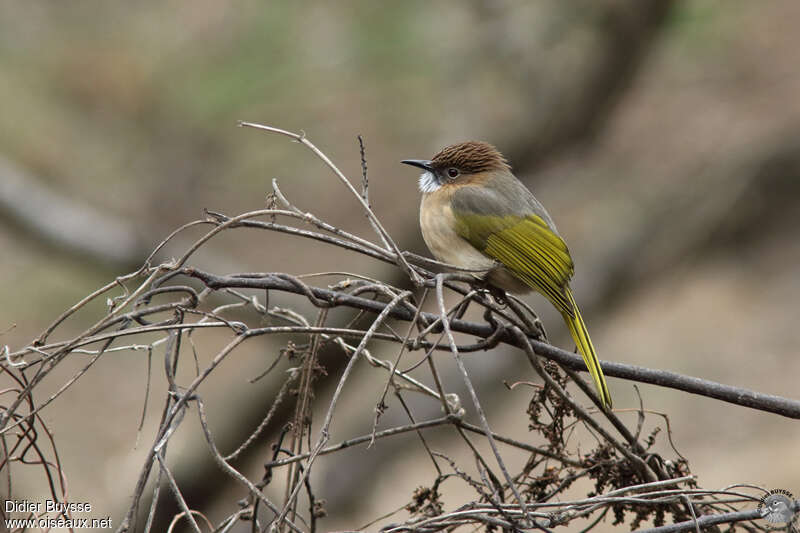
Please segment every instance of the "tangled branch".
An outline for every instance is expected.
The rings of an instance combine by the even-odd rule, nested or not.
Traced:
[[[380,244],[359,237],[301,210],[285,197],[275,181],[268,207],[232,217],[213,212],[176,230],[161,242],[138,270],[106,284],[64,312],[30,344],[15,350],[4,346],[2,372],[11,385],[4,388],[0,427],[3,456],[0,472],[6,472],[11,493],[10,462],[43,469],[54,499],[66,498],[65,477],[54,442],[39,413],[79,382],[86,371],[107,353],[130,351],[152,355],[163,350],[167,394],[162,399],[161,418],[137,480],[129,508],[117,531],[148,531],[169,494],[179,509],[170,527],[183,520],[196,532],[209,521],[193,504],[168,462],[170,440],[192,410],[196,411],[211,460],[247,495],[240,505],[232,501],[229,515],[215,526],[213,531],[229,531],[240,521],[249,521],[253,531],[315,531],[326,510],[314,487],[311,472],[322,459],[344,449],[414,434],[433,465],[433,481],[417,489],[405,505],[378,519],[382,531],[443,531],[466,525],[508,529],[548,529],[587,520],[586,531],[611,513],[615,524],[627,523],[632,530],[650,522],[657,532],[755,520],[754,511],[741,508],[759,502],[758,496],[736,489],[706,490],[699,487],[685,460],[670,443],[672,459],[656,451],[660,427],[645,437],[640,434],[647,411],[640,405],[638,426],[632,430],[614,412],[584,406],[571,391],[575,385],[598,407],[600,401],[578,374],[586,369],[581,357],[546,343],[533,312],[510,296],[502,299],[484,289],[472,273],[401,251],[369,204],[365,161],[362,144],[362,192],[304,136],[266,126],[241,123],[298,141],[323,161],[352,194],[374,228]],[[251,228],[319,241],[396,266],[416,290],[411,291],[355,273],[324,273],[336,282],[323,288],[306,282],[309,277],[276,272],[225,274],[210,273],[190,263],[195,253],[223,232]],[[286,375],[261,423],[232,453],[221,453],[206,414],[204,384],[216,369],[252,338],[277,337],[285,344],[263,374]],[[463,359],[468,354],[490,350],[500,345],[518,348],[540,381],[531,384],[532,396],[524,419],[530,429],[530,443],[493,431]],[[601,362],[606,375],[629,381],[654,384],[792,418],[800,418],[800,402],[670,372],[620,363]],[[376,404],[372,432],[331,444],[330,437],[342,392],[351,385],[351,374],[357,364],[370,364],[387,384]],[[107,298],[107,313],[72,339],[51,340],[78,311],[100,298]],[[33,401],[40,383],[68,358],[87,357],[86,364],[43,402]],[[449,453],[432,448],[424,436],[433,431],[451,431],[470,452],[474,465],[458,464]],[[178,235],[200,225],[210,229],[175,260],[157,263],[154,258]],[[440,351],[452,356],[469,394],[467,406],[452,392],[437,365]],[[243,450],[270,441],[262,478],[247,477],[240,468]],[[377,430],[390,390],[409,419],[407,423]],[[318,359],[322,346],[335,347],[347,360],[338,376],[327,376]],[[210,355],[199,357],[205,346],[192,336],[205,329],[227,333],[227,345]],[[419,419],[405,399],[417,394],[442,407],[441,417]],[[315,392],[328,378],[336,384],[321,421],[313,420]],[[440,493],[456,483],[469,488],[473,498],[446,510]],[[272,292],[294,297],[308,303],[316,316],[307,316],[296,307],[268,306]],[[278,434],[266,431],[281,406],[293,401],[294,407]],[[191,380],[180,379],[179,368],[186,365],[187,339],[197,367]],[[511,469],[504,457],[511,448],[529,457],[521,469]],[[353,315],[347,324],[332,325],[330,309],[350,309]],[[375,346],[398,348],[392,361],[375,356]],[[468,307],[482,312],[483,323],[463,319]],[[406,370],[400,362],[413,351],[423,356]],[[436,312],[422,310],[428,293],[435,294]],[[570,497],[581,483],[592,490],[585,498]],[[284,498],[269,497],[265,487],[280,486]],[[484,457],[474,439],[487,443],[492,455]],[[139,511],[150,497],[146,520],[140,524]],[[423,378],[413,370],[427,364],[428,374]],[[757,521],[748,523],[748,530],[764,528]],[[458,299],[449,309],[446,296]],[[675,525],[665,526],[669,514]],[[453,273],[436,274],[443,267]]]

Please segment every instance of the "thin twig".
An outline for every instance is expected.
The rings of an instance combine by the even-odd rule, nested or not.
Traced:
[[[404,425],[374,433],[374,440],[379,440],[383,438],[413,431],[435,427],[452,423],[459,418],[455,415],[451,414],[440,418]],[[316,454],[319,456],[324,455],[357,445],[370,442],[373,438],[373,434],[370,434],[346,440],[334,445],[329,446],[322,449]],[[264,465],[265,468],[270,468],[282,466],[303,460],[311,457],[312,452],[306,452],[288,458],[272,461]]]
[[[496,444],[493,435],[470,378],[459,352],[451,331],[449,318],[446,313],[442,285],[444,277],[441,273],[436,275],[436,293],[438,306],[444,329],[447,336],[451,352],[460,371],[465,384],[469,392],[486,437],[495,456],[497,462],[507,482],[520,506],[525,510],[525,504],[503,461]],[[532,523],[534,522],[532,517],[528,516],[526,510],[526,518]]]
[[[248,489],[252,495],[269,508],[276,516],[280,514],[280,509],[269,500],[254,484],[238,471],[231,466],[219,452],[214,441],[209,428],[202,399],[196,398],[201,425],[212,456],[217,464],[228,474]],[[294,531],[299,532],[300,530],[297,526],[284,518],[284,522]]]
[[[331,160],[303,135],[294,133],[274,127],[244,121],[240,121],[238,125],[264,130],[269,132],[276,133],[286,136],[307,147],[329,167],[361,204],[367,214],[377,229],[378,233],[382,239],[389,243],[390,247],[395,254],[399,265],[408,276],[413,283],[418,286],[422,286],[422,278],[414,271],[413,267],[409,264],[396,244],[367,204],[365,200],[355,189],[352,184]]]
[[[356,351],[351,357],[340,379],[330,403],[315,446],[310,455],[304,472],[289,499],[289,503],[296,498],[302,483],[304,482],[315,459],[329,439],[329,429],[332,422],[333,413],[346,381],[361,353],[379,326],[395,307],[413,294],[409,291],[405,291],[395,296],[392,300],[377,317],[363,337]],[[284,521],[290,505],[286,505],[273,524],[273,529]]]

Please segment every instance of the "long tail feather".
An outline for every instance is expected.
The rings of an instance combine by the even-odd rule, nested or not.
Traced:
[[[565,322],[578,348],[582,355],[588,370],[594,382],[601,400],[606,408],[610,409],[612,405],[611,397],[599,361],[578,307],[569,288],[567,288],[565,294],[571,304],[574,311],[574,317],[566,313],[562,313]]]

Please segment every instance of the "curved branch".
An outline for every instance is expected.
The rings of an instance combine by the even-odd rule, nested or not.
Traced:
[[[658,527],[639,530],[635,533],[678,533],[686,531],[704,530],[708,527],[721,524],[747,521],[757,519],[762,519],[761,511],[756,509],[745,511],[740,511],[702,516],[696,520],[691,520]],[[800,509],[800,499],[794,502],[795,513]]]

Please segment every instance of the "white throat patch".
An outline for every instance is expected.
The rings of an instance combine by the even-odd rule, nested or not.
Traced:
[[[439,189],[441,186],[438,182],[431,171],[425,171],[419,178],[419,188],[421,192],[426,193],[431,193]]]

